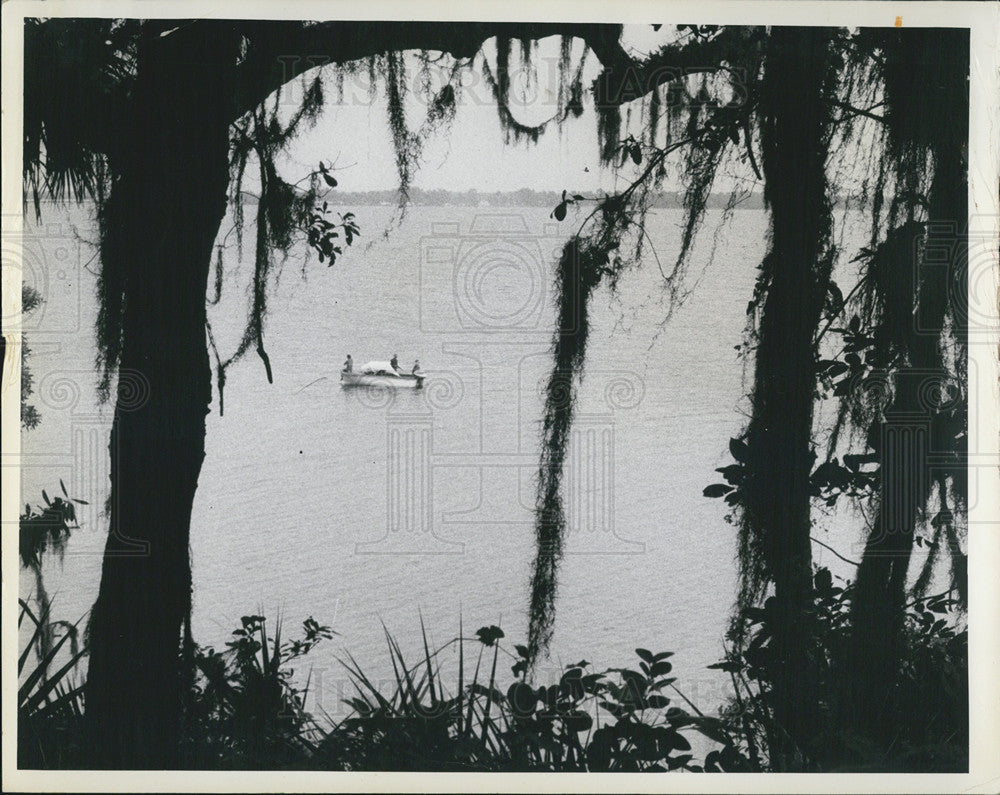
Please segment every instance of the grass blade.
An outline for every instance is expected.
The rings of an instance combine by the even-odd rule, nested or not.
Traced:
[[[472,724],[473,708],[475,704],[474,688],[478,683],[478,677],[480,669],[484,647],[480,644],[479,652],[472,682],[469,687],[470,693],[466,720],[467,730],[471,735],[472,729]]]
[[[25,682],[18,690],[18,704],[22,706],[34,687],[43,676],[45,671],[70,636],[68,634],[62,636],[55,646],[45,656],[27,678]]]
[[[29,714],[35,711],[42,703],[46,699],[47,695],[55,689],[62,679],[77,663],[84,655],[87,650],[81,650],[51,677],[46,679],[42,687],[21,703],[19,694],[19,710]]]
[[[494,651],[489,685],[487,689],[487,702],[484,717],[484,722],[483,741],[485,746],[487,731],[493,699],[493,692],[495,688],[497,662],[499,649],[499,642],[494,643]]]
[[[421,613],[420,618],[421,631],[425,655],[425,661],[428,679],[428,684],[432,708],[437,705],[438,700],[436,694],[434,682],[434,675],[426,629]]]
[[[464,739],[465,735],[463,721],[464,710],[463,701],[465,697],[464,682],[464,649],[463,626],[461,615],[460,616],[459,646],[458,703],[457,719],[458,721],[458,737]]]

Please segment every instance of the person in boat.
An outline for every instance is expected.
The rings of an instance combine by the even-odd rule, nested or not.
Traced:
[[[411,373],[416,376],[420,368],[420,364],[418,359],[414,360],[414,364]]]
[[[393,370],[399,375],[398,357],[394,353],[390,361],[390,364]]]
[[[353,372],[353,362],[352,358],[350,354],[348,354],[345,362],[343,368],[343,372],[349,373]]]

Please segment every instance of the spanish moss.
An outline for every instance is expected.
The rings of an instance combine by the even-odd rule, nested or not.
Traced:
[[[589,329],[588,306],[592,293],[608,270],[621,233],[621,227],[607,226],[598,239],[573,237],[565,244],[557,266],[556,287],[559,302],[557,325],[553,340],[554,365],[546,386],[535,527],[536,553],[531,576],[528,649],[530,661],[536,661],[540,653],[547,649],[552,636],[557,585],[557,567],[562,557],[566,523],[561,494],[562,474],[569,442],[578,385],[583,376],[583,366]]]
[[[667,311],[661,328],[686,296],[683,288],[689,257],[718,170],[729,150],[733,126],[751,111],[741,99],[719,104],[703,79],[695,96],[678,108],[683,93],[670,88],[685,80],[683,75],[668,83],[667,94],[675,104],[664,106],[656,100],[645,99],[643,141],[621,134],[630,127],[616,104],[597,105],[601,161],[622,168],[637,166],[637,174],[626,190],[599,200],[577,234],[565,245],[557,267],[556,289],[558,316],[553,345],[553,367],[547,383],[536,504],[536,557],[532,567],[528,650],[532,664],[547,650],[553,631],[558,568],[567,529],[561,494],[563,469],[570,440],[574,403],[583,374],[588,330],[588,304],[603,277],[613,291],[625,269],[642,263],[648,243],[646,224],[649,208],[666,175],[665,161],[683,146],[686,180],[684,200],[685,214],[678,255],[669,271],[661,268]],[[671,133],[665,145],[657,147],[655,137],[660,115],[667,118],[668,134],[686,112],[685,137],[674,139]],[[724,216],[732,211],[732,198]]]

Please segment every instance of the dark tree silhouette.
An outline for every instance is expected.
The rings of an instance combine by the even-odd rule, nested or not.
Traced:
[[[37,204],[41,192],[99,200],[101,229],[101,313],[98,332],[106,386],[117,368],[119,385],[110,449],[112,462],[111,524],[100,590],[90,623],[91,651],[86,710],[96,745],[95,764],[114,767],[157,767],[177,765],[176,746],[182,712],[181,628],[190,610],[190,566],[188,548],[191,508],[204,453],[205,416],[211,400],[211,375],[205,337],[205,302],[213,243],[225,210],[230,161],[230,130],[284,84],[323,63],[344,63],[413,49],[434,50],[469,59],[488,37],[530,40],[550,35],[581,36],[599,57],[617,65],[633,63],[618,42],[619,26],[389,23],[163,22],[51,20],[26,25],[25,162],[27,189]],[[606,81],[608,95],[624,101],[620,85]],[[404,189],[409,158],[402,150],[399,159]],[[652,86],[674,74],[665,69],[649,78]],[[411,140],[397,129],[398,147]],[[259,324],[264,307],[257,305],[253,314]],[[258,257],[258,274],[267,260]]]
[[[181,627],[190,610],[189,530],[192,504],[204,455],[205,418],[211,399],[211,373],[205,339],[207,281],[214,240],[226,209],[229,178],[229,138],[239,39],[230,23],[197,23],[161,36],[170,25],[145,24],[138,44],[136,81],[132,93],[129,145],[114,164],[116,174],[102,212],[101,258],[105,268],[122,275],[122,292],[119,388],[111,439],[111,522],[99,593],[89,625],[91,649],[86,700],[88,716],[101,763],[113,767],[161,767],[171,765],[179,733],[182,699],[179,647]]]
[[[936,272],[910,254],[933,221],[952,220],[959,249],[965,231],[963,125],[935,125],[942,106],[960,118],[967,114],[968,37],[960,31],[932,45],[917,32],[679,26],[677,40],[641,60],[622,48],[620,26],[575,24],[29,20],[25,32],[25,197],[94,198],[99,208],[102,262],[98,340],[106,390],[118,372],[118,391],[110,449],[112,465],[111,523],[99,596],[92,615],[87,707],[98,767],[154,767],[182,765],[177,743],[183,717],[183,636],[191,604],[190,516],[202,461],[211,379],[205,305],[216,235],[227,208],[227,187],[237,193],[251,158],[258,163],[261,189],[256,226],[255,284],[245,333],[235,357],[216,356],[220,404],[227,364],[254,348],[271,374],[263,337],[271,249],[289,248],[294,228],[309,227],[309,243],[332,258],[331,234],[348,227],[314,220],[315,188],[330,175],[321,168],[305,195],[280,180],[273,157],[322,106],[322,85],[305,74],[327,63],[346,70],[361,62],[384,76],[403,205],[424,137],[455,114],[457,79],[429,98],[427,120],[416,132],[406,127],[404,51],[443,53],[452,59],[454,76],[473,66],[484,41],[496,39],[496,63],[482,65],[508,139],[529,141],[580,113],[585,89],[596,103],[603,160],[635,165],[631,185],[614,196],[563,198],[554,215],[563,219],[568,204],[595,200],[596,207],[564,250],[558,266],[560,310],[543,425],[529,643],[531,661],[544,654],[552,631],[558,566],[565,529],[560,484],[576,389],[586,364],[587,306],[595,287],[644,262],[645,214],[665,178],[667,157],[678,151],[687,179],[680,255],[664,281],[673,307],[681,298],[686,261],[720,164],[739,156],[763,179],[771,220],[770,247],[752,300],[750,341],[756,345],[751,417],[744,438],[730,445],[738,460],[726,498],[741,517],[742,608],[773,594],[777,604],[775,710],[794,748],[805,751],[819,717],[810,669],[811,510],[820,470],[813,470],[818,347],[826,331],[853,312],[877,341],[872,363],[850,363],[851,376],[870,376],[876,364],[892,387],[886,401],[865,399],[848,383],[827,464],[842,430],[864,437],[863,455],[882,455],[880,511],[887,512],[886,489],[907,477],[906,455],[886,458],[877,440],[890,419],[920,396],[905,376],[935,367],[963,383],[965,323],[942,297],[961,275],[961,259]],[[878,665],[857,667],[859,710],[877,723],[890,713],[880,697],[893,675],[913,536],[934,493],[940,505],[939,537],[950,549],[957,587],[965,587],[961,545],[963,396],[934,414],[930,435],[956,459],[953,467],[909,496],[897,534],[874,530],[862,563],[854,606],[859,660],[869,653]],[[829,283],[832,264],[830,159],[851,144],[855,125],[867,128],[879,180],[864,187],[873,225],[865,289],[844,300]],[[518,121],[509,98],[511,57],[531,59],[532,41],[562,36],[560,107],[551,121],[531,127]],[[304,100],[290,122],[281,121],[269,98],[300,76],[305,80]],[[582,39],[604,68],[589,88],[569,62],[572,38]],[[915,308],[927,321],[918,340],[892,335]],[[628,102],[641,108],[646,126],[637,139],[618,110]],[[927,470],[925,447],[909,451],[920,471]],[[242,202],[234,201],[237,223],[242,231]]]
[[[953,588],[964,606],[966,569],[964,545],[965,327],[961,298],[967,213],[961,143],[966,141],[968,32],[847,31],[773,28],[765,35],[754,29],[695,29],[693,36],[712,41],[723,64],[742,81],[729,92],[738,100],[685,107],[684,140],[676,136],[677,110],[652,94],[644,109],[647,128],[641,141],[624,134],[616,108],[601,108],[605,159],[624,156],[643,166],[638,179],[623,193],[604,199],[565,248],[558,272],[561,301],[543,433],[530,649],[537,654],[551,637],[557,569],[565,526],[559,495],[562,462],[587,340],[587,300],[602,279],[613,287],[623,269],[640,261],[645,191],[657,188],[661,159],[680,145],[686,146],[687,218],[680,257],[664,283],[675,303],[691,237],[702,216],[716,169],[728,145],[743,142],[750,166],[761,173],[771,217],[771,245],[748,309],[754,368],[750,421],[743,438],[729,444],[736,462],[721,470],[729,483],[706,488],[706,496],[724,496],[740,517],[741,590],[733,637],[742,644],[745,610],[766,599],[770,630],[766,638],[773,688],[768,697],[781,729],[768,751],[778,768],[821,763],[829,750],[817,746],[820,725],[834,718],[830,694],[817,693],[812,635],[812,516],[817,497],[832,506],[840,497],[870,503],[877,513],[853,594],[854,663],[838,674],[854,680],[847,724],[886,751],[891,746],[910,556],[917,532],[933,527],[932,552],[944,546],[950,555]],[[854,259],[868,265],[861,281],[846,299],[829,277],[838,253],[832,243],[831,205],[838,187],[829,176],[839,160],[859,154],[859,138],[875,173],[862,180],[861,207],[871,212],[872,244]],[[826,383],[841,401],[840,417],[829,432],[814,427],[813,408]],[[832,329],[845,344],[835,359],[821,359],[821,344]],[[937,555],[930,555],[913,587],[917,596],[925,592]],[[863,447],[838,463],[845,432]],[[819,442],[828,444],[827,458],[814,467]],[[666,144],[656,137],[661,116],[667,119]],[[626,255],[621,242],[631,229],[635,246]],[[556,217],[580,197],[563,198]],[[930,449],[943,463],[931,473]]]
[[[965,555],[959,540],[966,501],[967,396],[966,391],[968,316],[963,312],[966,274],[967,165],[963,156],[968,138],[968,31],[918,31],[906,37],[889,34],[883,43],[889,146],[896,155],[901,180],[913,186],[898,210],[901,216],[871,258],[873,306],[879,309],[884,347],[878,354],[883,366],[896,369],[895,388],[882,413],[868,427],[869,443],[882,460],[881,499],[857,577],[853,616],[855,639],[853,677],[858,689],[856,723],[888,748],[894,735],[891,720],[897,664],[900,658],[908,572],[917,531],[925,524],[932,525],[934,546],[945,546],[952,559],[952,585],[963,605],[967,598]],[[938,510],[929,523],[921,517],[936,493]],[[928,565],[918,580],[918,591],[926,588],[931,573]],[[932,472],[928,462],[932,455],[941,459]]]
[[[833,77],[831,69],[831,30],[816,28],[774,30],[769,40],[760,94],[761,147],[766,202],[771,212],[771,247],[761,267],[760,280],[768,286],[759,322],[751,419],[745,437],[747,448],[743,526],[747,545],[759,551],[782,619],[777,624],[772,646],[775,657],[775,714],[794,739],[814,736],[817,720],[809,623],[812,603],[811,502],[810,478],[815,457],[811,448],[813,420],[815,340],[832,264],[829,238],[831,226],[825,171],[828,156],[826,131],[831,110],[828,93]]]

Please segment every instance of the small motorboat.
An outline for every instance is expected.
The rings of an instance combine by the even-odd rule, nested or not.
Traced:
[[[397,372],[388,361],[372,361],[351,372],[341,371],[341,386],[382,386],[392,388],[422,388],[425,376],[421,373],[408,374]]]

